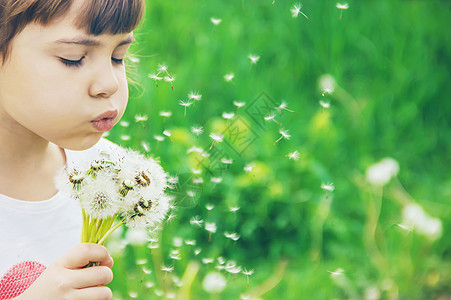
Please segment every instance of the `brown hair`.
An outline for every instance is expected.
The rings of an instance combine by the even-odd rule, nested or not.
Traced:
[[[34,22],[46,26],[52,21],[68,12],[72,4],[73,0],[0,0],[0,55],[4,64],[9,54],[11,40],[24,29],[27,24]],[[139,23],[143,15],[144,5],[144,0],[86,0],[80,14],[75,21],[75,26],[81,29],[85,29],[88,34],[99,35],[103,33],[115,34],[122,33],[127,33],[133,31]]]

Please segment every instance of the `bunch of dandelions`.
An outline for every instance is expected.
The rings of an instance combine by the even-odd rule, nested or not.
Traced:
[[[81,237],[81,242],[95,243],[103,245],[110,234],[124,224],[130,227],[144,227],[155,228],[164,218],[170,206],[169,197],[165,194],[165,190],[168,186],[167,175],[157,161],[130,150],[126,150],[115,158],[103,152],[85,168],[65,168],[63,176],[58,176],[56,183],[60,191],[79,201],[82,209],[83,223]]]

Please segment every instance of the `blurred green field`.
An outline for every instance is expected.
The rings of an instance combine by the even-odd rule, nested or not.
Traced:
[[[140,238],[139,233],[123,232],[110,241],[109,248],[115,257],[114,280],[110,286],[118,299],[451,299],[451,75],[451,1],[409,0],[350,1],[348,10],[339,10],[334,1],[306,0],[302,2],[301,13],[295,19],[290,11],[296,3],[276,0],[232,1],[148,0],[145,19],[135,34],[137,41],[130,54],[130,71],[136,84],[132,84],[129,105],[122,124],[113,129],[108,138],[117,143],[140,150],[158,158],[171,176],[178,176],[177,188],[173,190],[175,208],[156,241]],[[388,156],[399,164],[399,172],[385,185],[372,185],[365,174],[370,166]],[[219,269],[228,283],[221,294],[207,293],[202,284],[205,276],[219,265],[218,257],[233,261],[243,269]],[[406,224],[406,207],[419,204],[436,226],[430,230]],[[148,74],[158,74],[159,65],[165,65],[174,82],[152,80]],[[185,109],[179,101],[187,101],[192,90],[203,96]],[[212,144],[211,133],[224,135],[224,141]],[[202,126],[204,132],[198,137],[190,131],[193,126]],[[209,236],[205,223],[215,223],[217,230]],[[227,238],[223,232],[240,234],[237,241]],[[320,185],[333,183],[334,191],[323,190]],[[288,130],[289,138],[279,139],[281,130]],[[191,223],[193,216],[204,222],[200,226]],[[261,57],[254,65],[249,58],[251,54]],[[203,150],[209,157],[191,150],[193,146]],[[298,152],[300,159],[290,159],[288,154]],[[223,112],[235,114],[231,119],[223,118]],[[234,78],[227,82],[223,76],[234,73]],[[173,113],[170,117],[159,116],[162,111]],[[161,266],[173,267],[172,271],[162,271]],[[291,112],[279,107],[284,101]],[[423,215],[414,213],[413,219],[420,220]],[[239,109],[233,101],[246,103]],[[147,120],[136,120],[135,116],[147,116]],[[221,19],[215,26],[210,18]],[[254,269],[252,276],[242,273]],[[192,183],[201,177],[204,183]]]

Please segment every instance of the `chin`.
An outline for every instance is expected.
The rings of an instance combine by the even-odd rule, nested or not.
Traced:
[[[77,151],[81,151],[86,150],[94,146],[101,139],[103,134],[101,133],[97,133],[95,134],[91,134],[87,136],[80,139],[79,138],[75,139],[71,139],[63,143],[57,145],[61,147],[68,150]]]

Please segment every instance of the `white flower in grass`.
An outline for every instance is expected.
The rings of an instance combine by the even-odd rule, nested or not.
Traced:
[[[332,183],[323,184],[325,183],[321,184],[321,189],[322,189],[329,192],[333,192],[335,189],[334,184]]]
[[[244,102],[233,101],[233,105],[234,105],[238,108],[240,108],[244,106],[245,106],[246,103]]]
[[[232,118],[236,115],[233,113],[227,113],[225,111],[222,115],[223,118],[227,120],[233,119]]]
[[[135,122],[144,122],[148,120],[148,116],[146,115],[135,115]]]
[[[217,26],[218,25],[222,22],[222,19],[215,18],[211,17],[210,20],[213,24],[213,25]]]
[[[231,82],[234,78],[235,77],[234,73],[227,73],[229,74],[225,74],[224,77],[225,81],[227,82]]]
[[[205,291],[210,294],[218,294],[222,293],[225,288],[226,288],[227,282],[225,278],[221,273],[214,271],[207,273],[202,282],[202,286]]]
[[[196,134],[197,138],[203,133],[203,127],[201,126],[194,126],[192,127],[191,128],[191,132],[194,134]]]
[[[299,14],[302,14],[305,18],[309,19],[308,18],[301,10],[301,6],[302,7],[300,3],[296,4],[294,4],[290,10],[291,13],[293,18],[297,18]]]
[[[296,161],[299,160],[300,156],[299,152],[297,150],[295,151],[290,153],[286,155],[288,158]]]
[[[370,166],[366,171],[366,180],[370,183],[377,186],[382,186],[388,183],[391,179],[393,177],[397,175],[399,171],[399,165],[397,161],[392,158],[385,158],[380,161]]]
[[[168,118],[172,116],[172,112],[168,111],[160,111],[159,114],[159,116],[163,117]]]

